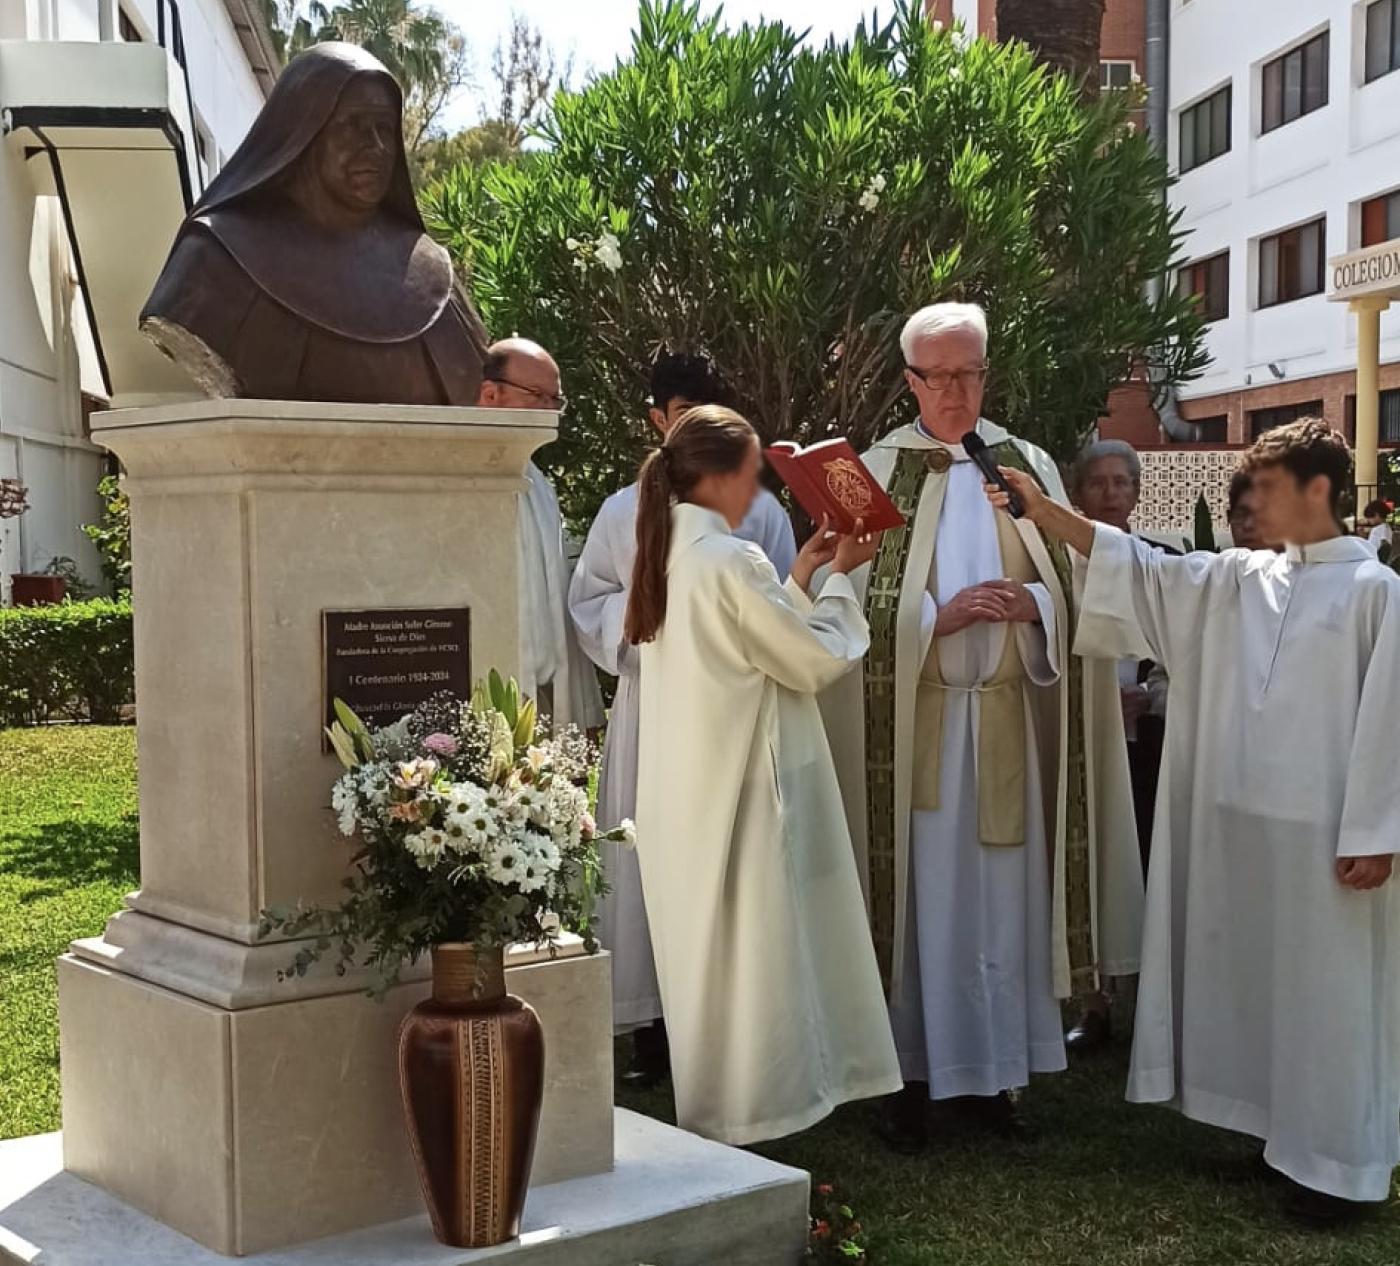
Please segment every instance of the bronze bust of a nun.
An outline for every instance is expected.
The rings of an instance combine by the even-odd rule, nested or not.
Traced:
[[[402,137],[402,94],[382,63],[357,46],[324,42],[292,59],[240,147],[186,219],[141,317],[142,330],[213,396],[340,402],[474,405],[488,336],[454,275],[448,253],[428,236],[413,196]]]

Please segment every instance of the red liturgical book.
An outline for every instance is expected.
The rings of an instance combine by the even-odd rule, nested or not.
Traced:
[[[824,514],[829,518],[831,529],[842,534],[851,533],[857,519],[863,520],[867,531],[878,532],[902,526],[905,521],[884,490],[871,474],[846,438],[823,441],[804,449],[790,442],[779,442],[763,451],[767,460],[814,523],[819,524]]]

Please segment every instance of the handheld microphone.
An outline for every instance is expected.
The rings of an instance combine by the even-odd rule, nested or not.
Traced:
[[[986,444],[975,431],[970,431],[962,437],[961,443],[969,458],[976,464],[988,483],[993,484],[1010,497],[1006,509],[1013,518],[1021,518],[1024,514],[1024,506],[1019,497],[999,470]]]

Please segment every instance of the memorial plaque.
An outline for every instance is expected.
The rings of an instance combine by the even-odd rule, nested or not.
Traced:
[[[472,690],[470,659],[470,619],[468,607],[323,611],[324,707],[326,726],[334,720],[333,701],[339,698],[370,726],[391,724],[433,695],[446,691],[465,701]]]

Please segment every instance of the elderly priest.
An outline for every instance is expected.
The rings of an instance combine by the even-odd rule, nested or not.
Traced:
[[[913,314],[901,334],[906,381],[918,404],[919,420],[881,440],[865,457],[909,522],[885,535],[873,566],[854,576],[871,627],[872,647],[863,667],[830,690],[823,702],[853,838],[864,873],[877,956],[884,974],[906,1088],[891,1106],[886,1137],[898,1150],[915,1151],[925,1142],[927,1100],[957,1099],[965,1112],[998,1133],[1020,1128],[1008,1091],[1067,1065],[1058,999],[1095,990],[1100,973],[1131,974],[1136,968],[1143,898],[1115,663],[1071,661],[1070,571],[1066,552],[1027,523],[993,515],[960,440],[974,428],[999,461],[1028,471],[1059,500],[1065,499],[1054,464],[1045,453],[979,416],[988,364],[984,312],[972,304],[938,304]]]

